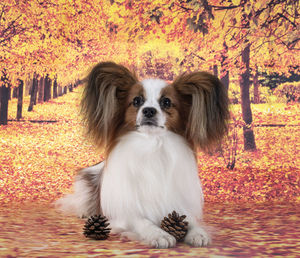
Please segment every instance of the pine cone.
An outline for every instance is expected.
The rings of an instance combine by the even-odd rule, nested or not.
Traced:
[[[88,218],[88,219],[85,224],[83,230],[84,231],[83,233],[86,237],[98,240],[104,240],[108,238],[111,228],[108,228],[109,223],[107,222],[108,220],[105,216],[101,215],[95,215]]]
[[[179,216],[179,214],[174,211],[173,210],[172,214],[168,214],[168,217],[164,217],[164,218],[161,223],[161,227],[162,229],[170,234],[175,237],[177,241],[182,241],[186,235],[188,230],[187,228],[188,226],[188,222],[183,220],[187,217],[185,215]]]

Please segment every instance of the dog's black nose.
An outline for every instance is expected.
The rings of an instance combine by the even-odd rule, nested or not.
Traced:
[[[151,107],[147,107],[143,109],[143,113],[146,118],[152,118],[156,113],[157,112],[155,108]]]

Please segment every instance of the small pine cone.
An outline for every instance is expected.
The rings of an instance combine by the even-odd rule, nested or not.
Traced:
[[[174,211],[172,213],[168,214],[168,217],[164,217],[164,218],[161,223],[161,227],[162,229],[170,234],[175,237],[177,241],[182,241],[186,235],[188,230],[188,222],[183,220],[187,217],[185,215],[179,216],[179,214]]]
[[[101,215],[96,215],[89,217],[85,224],[83,229],[83,233],[86,237],[98,240],[104,240],[108,238],[111,228],[108,228],[109,223],[107,222],[108,220],[105,216]]]

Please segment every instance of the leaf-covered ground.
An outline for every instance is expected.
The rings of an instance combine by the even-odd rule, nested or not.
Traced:
[[[299,230],[300,216],[300,206],[291,203],[279,204],[266,203],[262,204],[248,203],[238,205],[230,204],[218,204],[208,203],[205,209],[205,220],[212,230],[213,242],[209,247],[194,248],[180,242],[175,248],[165,250],[151,249],[135,241],[121,240],[117,235],[112,235],[108,240],[102,241],[91,240],[84,237],[81,231],[85,221],[74,217],[63,216],[49,206],[32,204],[26,205],[21,207],[9,205],[1,206],[0,211],[0,257],[93,257],[97,256],[106,257],[163,257],[176,256],[183,257],[187,256],[192,257],[270,257],[274,256],[289,257],[299,257],[300,253]]]
[[[84,130],[80,122],[79,107],[81,89],[79,86],[75,91],[55,100],[34,106],[34,112],[27,112],[28,98],[25,99],[22,122],[10,121],[8,125],[0,127],[0,203],[8,203],[14,201],[36,200],[50,202],[71,188],[74,173],[80,168],[97,163],[101,160],[101,151],[96,151],[95,146],[84,137]],[[243,144],[242,129],[238,127],[238,138],[237,161],[234,170],[228,170],[223,158],[216,155],[210,155],[199,153],[199,174],[203,184],[206,201],[239,201],[252,200],[256,201],[285,200],[299,200],[300,182],[299,162],[300,158],[299,144],[300,134],[300,116],[296,114],[300,107],[299,104],[288,105],[284,104],[261,104],[252,106],[254,119],[256,143],[258,150],[254,152],[242,152]],[[16,100],[12,100],[9,106],[9,118],[14,120],[16,112]],[[240,106],[234,105],[231,110],[239,120],[240,118]],[[33,123],[28,120],[57,121],[52,123]],[[276,125],[285,125],[280,127],[260,126],[269,124]]]
[[[101,152],[96,150],[92,143],[86,140],[78,111],[81,88],[77,88],[74,92],[49,102],[35,106],[33,112],[27,112],[28,98],[25,98],[22,122],[10,121],[8,125],[0,126],[0,255],[24,256],[67,255],[71,257],[88,255],[95,256],[101,254],[106,256],[121,255],[129,255],[139,257],[151,255],[153,257],[173,255],[206,256],[214,255],[229,256],[269,256],[273,255],[292,256],[300,255],[298,236],[300,232],[299,203],[300,184],[299,153],[300,120],[298,113],[300,105],[272,104],[253,105],[254,129],[258,151],[254,152],[243,152],[242,129],[238,128],[237,162],[234,170],[228,170],[222,156],[199,153],[199,172],[203,185],[206,202],[205,216],[207,223],[215,228],[213,245],[207,248],[191,248],[181,243],[173,250],[151,250],[135,242],[120,241],[117,236],[112,236],[109,241],[99,242],[84,239],[81,233],[83,221],[72,217],[65,217],[49,207],[49,203],[58,198],[65,192],[71,191],[74,174],[80,168],[97,163],[102,159]],[[16,112],[16,100],[11,100],[9,107],[9,118],[14,120]],[[239,120],[240,114],[240,106],[233,106],[232,111]],[[57,122],[34,123],[28,120],[51,121]]]

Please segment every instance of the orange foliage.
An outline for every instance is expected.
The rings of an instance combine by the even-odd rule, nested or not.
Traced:
[[[84,130],[80,122],[80,117],[78,113],[78,106],[82,88],[78,87],[72,92],[50,102],[37,105],[33,112],[24,112],[24,122],[11,122],[6,126],[2,126],[0,132],[0,203],[8,203],[12,201],[22,202],[35,200],[43,202],[47,202],[55,200],[65,192],[70,190],[76,170],[96,163],[101,160],[101,153],[97,152],[94,146],[84,138]],[[199,152],[199,174],[203,184],[205,198],[208,202],[235,201],[299,200],[300,185],[299,160],[299,150],[297,144],[299,137],[299,116],[296,115],[299,108],[299,104],[288,105],[284,104],[261,104],[253,106],[254,114],[254,128],[257,139],[258,152],[242,152],[242,128],[237,129],[238,138],[237,161],[234,170],[227,169],[222,157],[216,155],[212,156]],[[240,107],[235,105],[231,110],[239,120],[241,115]],[[14,118],[16,103],[13,99],[10,109],[9,118]],[[58,121],[51,123],[32,123],[28,120],[47,120]],[[258,126],[270,123],[279,125],[284,123],[285,127],[278,127]],[[29,101],[26,96],[25,103]]]
[[[24,79],[28,74],[36,73],[42,76],[49,74],[52,80],[56,74],[59,83],[65,85],[81,78],[89,67],[97,62],[109,59],[135,67],[143,66],[142,54],[143,45],[155,41],[157,45],[162,44],[161,52],[177,50],[180,45],[180,55],[172,54],[171,59],[165,58],[164,62],[172,62],[171,72],[195,69],[209,70],[212,65],[222,65],[221,77],[226,69],[234,74],[244,71],[239,58],[241,49],[245,47],[245,43],[251,43],[251,68],[267,72],[276,72],[288,74],[290,69],[298,69],[297,51],[299,43],[296,24],[299,17],[286,18],[296,13],[297,4],[292,1],[288,4],[271,1],[228,1],[214,0],[201,2],[197,1],[183,1],[171,0],[163,1],[99,0],[91,2],[86,0],[74,1],[46,1],[8,0],[0,4],[0,71],[6,69],[13,86],[17,86],[16,78]],[[242,17],[247,17],[249,24],[244,21]]]

